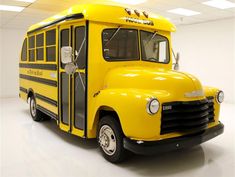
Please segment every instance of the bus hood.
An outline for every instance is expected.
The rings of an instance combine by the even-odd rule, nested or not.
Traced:
[[[199,80],[195,77],[189,74],[177,71],[163,69],[159,69],[150,67],[130,67],[121,67],[110,70],[105,79],[104,87],[107,89],[121,89],[125,88],[134,89],[142,89],[156,91],[161,91],[166,92],[174,97],[176,97],[179,99],[183,99],[187,98],[191,99],[196,98],[200,98],[204,96],[203,89],[201,84]]]

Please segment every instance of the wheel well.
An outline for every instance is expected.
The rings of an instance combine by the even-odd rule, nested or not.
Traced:
[[[119,124],[122,130],[122,126],[118,115],[116,111],[111,108],[105,107],[101,107],[97,113],[98,113],[97,116],[96,122],[96,126],[95,128],[99,127],[98,126],[99,121],[104,117],[108,115],[111,115]]]
[[[120,121],[117,113],[113,110],[100,110],[99,113],[99,122],[104,116],[111,115],[113,117],[120,123]]]
[[[29,98],[34,97],[34,93],[32,89],[29,89],[27,98],[27,102]]]

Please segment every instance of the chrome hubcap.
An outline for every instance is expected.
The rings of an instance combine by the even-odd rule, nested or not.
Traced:
[[[99,143],[105,153],[110,156],[114,154],[116,151],[116,138],[114,133],[112,129],[107,125],[103,125],[100,130],[99,135]]]
[[[36,116],[36,104],[33,98],[31,101],[30,107],[31,105],[31,112],[34,117]]]

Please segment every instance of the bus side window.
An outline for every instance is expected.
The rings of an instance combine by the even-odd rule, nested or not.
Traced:
[[[40,33],[42,34],[38,34],[36,37],[36,60],[39,61],[43,61],[44,59],[44,33]]]
[[[48,62],[52,62],[56,61],[56,31],[54,28],[53,30],[47,31],[46,34],[46,61]]]
[[[79,51],[80,48],[82,44],[84,39],[85,39],[85,27],[83,26],[81,27],[76,27],[75,30],[75,50],[78,51]],[[77,63],[79,69],[85,69],[86,65],[86,42],[85,42],[82,47],[78,58]]]
[[[25,38],[22,48],[21,57],[21,61],[27,61],[27,38]]]
[[[34,35],[30,37],[29,38],[29,50],[28,48],[29,52],[29,60],[30,62],[34,62],[35,60],[35,36]]]

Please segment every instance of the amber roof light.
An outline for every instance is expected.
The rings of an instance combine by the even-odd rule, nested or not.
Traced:
[[[140,16],[140,12],[138,10],[134,10],[135,14],[139,17]]]
[[[149,14],[145,11],[144,10],[143,14],[147,19],[149,16]]]
[[[131,9],[127,8],[125,10],[130,16],[132,12],[131,13]]]

